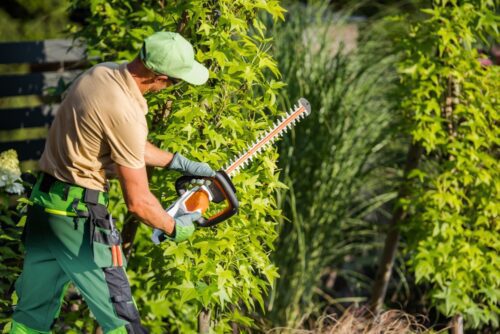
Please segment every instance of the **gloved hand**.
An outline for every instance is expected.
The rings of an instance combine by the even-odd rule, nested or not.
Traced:
[[[168,235],[163,231],[159,229],[154,229],[152,237],[152,241],[156,244],[160,243],[166,239],[172,240],[176,242],[180,242],[189,239],[195,231],[195,226],[193,222],[200,218],[201,214],[197,212],[193,212],[195,213],[190,213],[173,218],[175,222],[174,231],[172,235]]]
[[[185,214],[174,218],[175,222],[174,231],[173,235],[169,237],[176,242],[180,242],[189,239],[195,231],[195,226],[193,222],[200,218],[202,216],[198,211],[193,213]]]
[[[171,170],[179,171],[185,175],[196,176],[202,176],[211,177],[215,176],[215,172],[209,165],[205,163],[192,161],[183,156],[179,153],[175,153],[173,158],[171,162],[168,167]]]

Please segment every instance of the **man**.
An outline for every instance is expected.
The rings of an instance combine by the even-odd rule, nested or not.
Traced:
[[[173,240],[178,242],[189,238],[195,229],[193,222],[201,216],[197,213],[171,218],[149,190],[146,166],[164,167],[191,175],[214,176],[215,172],[206,164],[190,161],[178,153],[172,154],[159,149],[146,141],[148,131],[146,121],[147,105],[143,95],[149,92],[156,92],[182,80],[199,86],[208,80],[208,70],[195,60],[192,45],[177,33],[158,32],[145,40],[139,56],[128,64],[103,63],[93,67],[81,75],[71,86],[51,127],[44,152],[39,163],[42,172],[33,189],[25,230],[26,252],[23,271],[15,286],[19,300],[14,312],[11,333],[49,333],[57,317],[66,287],[71,282],[76,286],[105,333],[148,333],[140,323],[139,314],[132,299],[129,283],[125,273],[119,235],[107,210],[107,178],[114,173],[118,175],[128,210],[150,226],[162,230]]]

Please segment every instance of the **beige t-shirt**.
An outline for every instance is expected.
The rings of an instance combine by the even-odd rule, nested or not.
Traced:
[[[125,64],[103,63],[93,67],[81,75],[72,85],[63,101],[51,126],[43,154],[39,162],[40,169],[63,181],[92,189],[105,190],[107,179],[115,175],[115,163],[129,168],[140,168],[145,165],[144,156],[148,131],[146,122],[147,104]]]

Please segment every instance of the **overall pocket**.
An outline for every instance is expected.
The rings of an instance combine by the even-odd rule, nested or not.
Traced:
[[[88,205],[89,213],[90,238],[91,238],[93,253],[93,257],[95,262],[99,267],[104,268],[115,266],[122,266],[123,256],[121,249],[121,241],[119,231],[115,228],[114,223],[105,206],[101,205]]]
[[[113,265],[112,258],[111,246],[107,244],[97,241],[94,239],[92,243],[93,258],[96,265],[102,268],[105,268],[110,267]]]

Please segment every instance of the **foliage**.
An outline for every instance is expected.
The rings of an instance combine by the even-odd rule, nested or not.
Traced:
[[[19,163],[16,151],[11,150],[0,153],[0,330],[8,320],[8,315],[12,305],[10,298],[11,288],[20,271],[21,256],[20,235],[20,228],[16,226],[19,219],[15,210],[11,207],[16,205],[11,200],[13,194],[19,195],[24,189],[20,177],[21,173],[19,167]]]
[[[398,118],[396,104],[387,96],[395,87],[396,70],[392,68],[395,56],[391,55],[392,47],[384,42],[384,31],[376,22],[366,22],[363,37],[358,40],[356,49],[347,49],[348,45],[341,44],[339,35],[343,32],[357,29],[361,26],[348,22],[350,12],[332,13],[327,6],[310,4],[306,7],[298,5],[289,8],[290,15],[283,24],[274,26],[275,46],[274,53],[287,84],[283,99],[286,105],[293,103],[299,95],[307,97],[312,105],[312,114],[299,125],[283,143],[280,150],[280,165],[283,169],[283,182],[289,187],[280,194],[280,203],[286,218],[279,226],[279,237],[274,258],[282,277],[278,279],[269,304],[272,326],[285,325],[292,328],[312,314],[319,317],[327,304],[362,301],[354,292],[344,299],[336,299],[332,290],[326,283],[329,277],[347,281],[351,291],[365,291],[370,282],[363,274],[364,265],[374,268],[380,224],[385,218],[382,206],[395,196],[390,179],[395,174],[388,169],[398,162],[389,146],[393,142]]]
[[[13,1],[3,2],[0,6],[0,35],[3,40],[15,41],[22,40],[40,40],[48,37],[52,38],[62,35],[62,31],[68,22],[68,18],[66,14],[66,7],[69,3],[65,0],[47,0],[43,1],[33,0],[15,0]]]
[[[216,2],[207,0],[185,1],[163,1],[95,0],[89,1],[73,0],[72,9],[89,6],[91,12],[86,25],[81,28],[73,28],[74,36],[84,38],[88,44],[89,56],[108,61],[130,60],[137,55],[143,39],[158,30],[179,31],[195,46],[197,59],[210,68],[210,79],[207,85],[198,87],[181,84],[154,96],[148,96],[150,128],[150,139],[172,152],[180,152],[194,159],[207,162],[215,167],[222,167],[228,160],[245,147],[278,116],[275,100],[278,90],[282,87],[276,63],[268,53],[271,40],[265,36],[265,27],[257,15],[261,12],[270,13],[276,21],[283,18],[283,10],[276,1],[221,0]],[[278,153],[271,148],[248,168],[233,178],[239,197],[241,208],[239,215],[213,229],[198,230],[190,241],[177,244],[168,242],[159,247],[153,247],[149,238],[150,230],[142,227],[136,241],[136,248],[128,270],[136,300],[146,324],[156,333],[168,331],[193,332],[196,327],[196,317],[202,309],[210,309],[212,316],[212,329],[216,332],[228,332],[231,321],[251,327],[251,321],[244,312],[263,305],[263,296],[278,273],[268,258],[276,235],[274,219],[279,215],[273,194],[283,185],[277,180],[275,162]],[[152,178],[151,187],[166,206],[176,198],[173,188],[174,173],[157,170]],[[111,205],[117,217],[124,216],[124,206],[117,193],[112,193],[115,200]],[[267,73],[271,73],[273,79],[267,80]]]
[[[489,324],[498,328],[500,288],[500,267],[499,263],[500,239],[498,220],[499,196],[499,174],[498,153],[499,67],[485,67],[480,65],[476,47],[488,44],[492,37],[498,42],[498,22],[497,9],[493,1],[433,1],[432,6],[421,11],[427,15],[425,19],[414,22],[399,42],[406,53],[405,58],[400,64],[401,79],[404,89],[402,103],[413,139],[425,149],[423,165],[409,174],[413,179],[411,199],[403,203],[411,212],[411,222],[405,233],[411,244],[409,250],[417,281],[431,285],[430,297],[441,313],[449,316],[462,313],[469,328]],[[411,21],[410,17],[400,17],[404,21]]]

